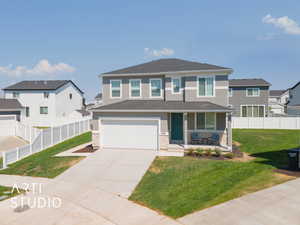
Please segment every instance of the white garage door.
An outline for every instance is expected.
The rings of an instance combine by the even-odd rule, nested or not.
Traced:
[[[101,126],[102,126],[100,135],[102,147],[107,148],[114,148],[137,149],[145,149],[154,150],[158,149],[158,121],[146,120],[101,120]]]
[[[0,115],[0,136],[13,136],[15,135],[16,117],[17,116],[9,115]]]

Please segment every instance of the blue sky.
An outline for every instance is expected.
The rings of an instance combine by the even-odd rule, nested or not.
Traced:
[[[100,89],[100,84],[97,75],[104,72],[164,57],[173,57],[209,63],[234,68],[234,73],[230,78],[263,78],[272,83],[272,89],[286,89],[300,80],[300,2],[295,0],[288,0],[218,1],[214,0],[192,1],[141,1],[36,1],[6,1],[2,0],[0,10],[0,84],[1,88],[18,81],[32,79],[72,79],[85,91],[87,99],[93,98]]]

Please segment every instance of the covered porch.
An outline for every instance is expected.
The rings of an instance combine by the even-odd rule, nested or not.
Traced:
[[[209,149],[232,150],[232,140],[231,117],[231,112],[209,111],[209,110],[205,112],[202,111],[198,112],[185,112],[181,113],[177,112],[172,112],[168,113],[168,119],[169,141],[168,150],[177,149],[198,148]]]

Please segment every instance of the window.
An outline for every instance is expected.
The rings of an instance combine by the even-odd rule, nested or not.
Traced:
[[[19,94],[20,96],[19,92],[13,92],[13,98],[19,98]]]
[[[241,116],[244,117],[264,117],[265,115],[265,106],[261,105],[242,105],[241,108]]]
[[[72,97],[72,93],[69,94],[69,98],[71,101]]]
[[[111,91],[111,97],[114,98],[120,98],[121,96],[121,80],[112,80],[110,81]]]
[[[162,95],[162,80],[160,79],[150,79],[150,93],[151,91],[150,96],[153,97],[161,97]]]
[[[213,97],[214,95],[214,88],[215,90],[214,83],[214,77],[198,77],[198,97]]]
[[[172,93],[180,93],[181,91],[181,79],[179,78],[172,78]]]
[[[256,97],[260,96],[260,89],[258,88],[247,88],[246,91],[248,97]]]
[[[130,80],[130,97],[141,97],[141,80],[137,79],[132,79],[134,80]]]
[[[44,94],[44,98],[47,98],[48,100],[49,96],[49,93],[47,92],[42,93]]]
[[[233,89],[231,88],[227,89],[229,90],[228,94],[230,98],[231,97],[233,96]]]
[[[48,107],[42,106],[44,107],[40,107],[40,114],[48,114]]]
[[[196,124],[197,129],[204,130],[202,129],[209,130],[215,130],[216,128],[216,113],[210,112],[206,112],[208,113],[197,113],[196,116]]]
[[[30,108],[29,107],[25,107],[26,115],[26,117],[29,117],[30,115]]]

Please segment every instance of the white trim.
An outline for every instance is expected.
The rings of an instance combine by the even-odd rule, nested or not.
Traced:
[[[149,89],[150,93],[149,94],[150,98],[163,98],[163,87],[162,78],[152,78],[150,79],[149,80]],[[160,96],[152,96],[152,88],[151,81],[152,81],[154,80],[160,80],[160,87],[161,85],[160,92]]]
[[[246,88],[246,96],[249,97],[260,97],[260,88]],[[249,95],[248,94],[248,90],[251,89],[257,89],[258,91],[258,95],[251,95],[253,96]],[[252,91],[252,93],[253,93],[253,92]]]
[[[231,86],[228,90],[228,95],[229,97],[233,97],[233,88]],[[231,91],[230,92],[230,90],[231,90]]]
[[[172,77],[171,80],[171,86],[172,94],[181,94],[182,92],[182,84],[181,77]],[[173,81],[175,80],[179,80],[179,92],[174,92],[174,88]]]
[[[111,76],[131,76],[148,75],[164,75],[168,74],[172,75],[181,74],[185,74],[189,75],[192,73],[216,73],[216,75],[227,75],[233,73],[233,70],[231,69],[218,69],[216,70],[198,70],[180,71],[168,71],[164,72],[148,73],[132,73],[114,74],[99,74],[98,76],[106,77]]]
[[[218,90],[223,89],[228,90],[229,89],[228,86],[215,86],[215,89]]]
[[[199,88],[195,87],[186,87],[183,89],[188,90],[197,90]]]
[[[205,75],[207,76],[200,75],[202,76],[197,76],[197,96],[198,98],[205,97],[211,98],[212,97],[216,97],[215,94],[215,75]],[[213,78],[213,94],[212,96],[202,95],[204,96],[200,95],[199,94],[199,78],[209,78]],[[205,88],[207,84],[207,80],[205,79]]]
[[[129,97],[132,98],[142,98],[142,80],[140,79],[129,79]],[[132,96],[132,94],[131,90],[132,92],[131,81],[138,81],[140,82],[139,87],[140,96]]]
[[[242,116],[242,107],[244,106],[248,107],[249,106],[253,106],[251,107],[256,106],[263,106],[264,108],[264,110],[263,117],[257,116],[259,117],[253,117],[253,108],[252,111],[252,115],[250,116],[248,116],[248,112],[247,110],[247,115],[246,117],[260,118],[267,117],[265,116],[266,112],[266,106],[262,104],[242,104],[244,105],[240,105],[240,117],[244,118],[246,118]]]
[[[122,98],[122,80],[120,79],[111,79],[110,82],[110,98],[114,99],[118,99]],[[112,82],[115,81],[119,81],[120,83],[120,96],[116,97],[114,96],[113,98],[112,93]]]
[[[157,134],[157,151],[160,150],[160,135],[162,135],[161,132],[161,118],[159,117],[100,117],[98,120],[99,126],[100,142],[100,148],[104,147],[103,146],[103,127],[101,126],[102,121],[107,121],[105,120],[112,121],[116,120],[125,121],[129,120],[134,121],[156,121],[158,126]]]

